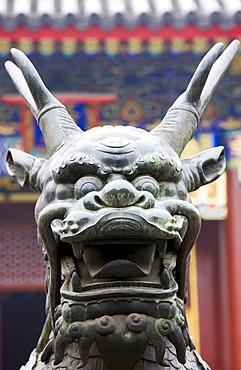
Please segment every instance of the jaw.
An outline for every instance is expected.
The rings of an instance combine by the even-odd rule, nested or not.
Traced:
[[[171,255],[170,250],[177,249],[181,242],[181,237],[170,240],[144,238],[138,237],[125,238],[86,239],[72,244],[72,271],[65,275],[65,280],[61,290],[62,301],[68,316],[73,320],[80,321],[101,316],[101,315],[128,314],[135,312],[151,315],[155,317],[159,317],[160,305],[165,301],[173,302],[178,288],[173,276],[173,271],[175,264],[176,255]],[[169,259],[165,263],[164,259],[168,253]]]
[[[47,244],[47,251],[50,258],[51,278],[51,301],[54,308],[59,304],[59,291],[55,281],[59,284],[61,303],[67,303],[75,306],[75,310],[83,312],[75,319],[82,321],[93,315],[97,317],[102,314],[121,314],[135,312],[147,312],[152,307],[154,317],[159,315],[159,301],[174,299],[178,288],[174,275],[178,250],[181,245],[187,229],[186,218],[180,215],[172,216],[170,212],[164,209],[151,209],[145,212],[136,208],[132,210],[105,210],[95,213],[90,224],[89,219],[83,219],[81,214],[72,212],[70,217],[66,212],[66,207],[62,206],[61,213],[58,208],[49,207],[39,218],[39,230],[43,241],[51,238],[53,244]],[[68,221],[70,229],[64,229]],[[79,228],[71,228],[79,222]]]

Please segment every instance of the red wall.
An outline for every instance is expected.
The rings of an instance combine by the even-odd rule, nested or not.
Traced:
[[[240,370],[241,364],[241,283],[241,224],[240,220],[241,200],[241,184],[238,184],[236,170],[228,170],[228,218],[224,221],[202,221],[202,229],[197,244],[198,281],[200,321],[201,351],[202,356],[213,370]]]
[[[228,253],[228,257],[229,287],[229,300],[232,336],[231,339],[233,364],[232,365],[232,370],[240,370],[241,366],[241,318],[240,320],[241,312],[241,239],[241,222],[240,218],[241,210],[241,185],[237,180],[237,175],[236,170],[230,170],[228,174],[228,203],[229,207],[228,211],[227,228],[227,241],[226,241]]]
[[[197,244],[198,283],[199,295],[200,334],[201,338],[201,353],[204,360],[208,363],[212,370],[221,370],[234,369],[230,365],[232,360],[231,347],[231,327],[230,318],[229,295],[228,269],[227,264],[227,250],[225,240],[225,221],[203,221],[200,235]]]

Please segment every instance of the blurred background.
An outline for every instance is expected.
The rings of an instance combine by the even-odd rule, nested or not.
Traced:
[[[241,39],[241,0],[25,0],[0,0],[0,263],[0,370],[16,370],[26,362],[38,339],[45,318],[44,271],[41,250],[37,243],[34,215],[34,205],[38,195],[21,188],[10,180],[5,167],[6,154],[9,147],[20,149],[41,157],[47,157],[40,130],[22,99],[18,95],[4,68],[4,62],[11,58],[10,47],[17,47],[26,53],[35,65],[47,86],[66,106],[78,125],[85,130],[98,125],[130,125],[150,130],[161,120],[178,95],[184,91],[201,58],[215,42],[223,41],[225,47],[232,39]],[[191,334],[198,349],[213,370],[240,370],[241,356],[241,225],[240,220],[241,198],[241,49],[235,57],[229,70],[219,85],[201,119],[199,130],[186,149],[185,157],[216,145],[224,145],[227,158],[227,170],[218,181],[199,190],[192,195],[193,201],[200,211],[203,220],[201,234],[193,251],[190,272],[189,300],[187,310]]]

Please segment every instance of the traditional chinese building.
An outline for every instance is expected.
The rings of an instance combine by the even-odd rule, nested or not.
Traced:
[[[96,125],[121,124],[151,129],[160,121],[177,96],[184,91],[201,58],[215,42],[221,41],[226,45],[235,38],[241,39],[241,0],[67,0],[0,0],[0,167],[0,251],[1,261],[0,282],[1,317],[0,322],[1,344],[0,369],[14,370],[25,362],[38,337],[44,318],[44,270],[41,251],[37,244],[33,210],[37,195],[20,188],[8,178],[5,166],[5,158],[8,147],[13,147],[40,156],[46,155],[40,131],[30,113],[17,93],[4,68],[4,62],[11,57],[9,51],[11,47],[17,47],[26,53],[36,66],[49,89],[64,103],[81,128],[87,129]],[[241,270],[240,266],[241,248],[241,225],[239,217],[241,204],[241,162],[241,50],[220,84],[202,117],[198,133],[188,148],[187,155],[217,145],[224,145],[228,161],[226,174],[217,182],[193,195],[193,200],[198,207],[203,218],[202,230],[193,255],[190,274],[190,296],[188,306],[190,328],[203,357],[214,370],[240,370],[241,356],[241,323],[239,319],[241,311]]]

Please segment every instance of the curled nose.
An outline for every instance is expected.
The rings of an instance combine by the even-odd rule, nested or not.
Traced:
[[[100,192],[96,192],[91,195],[90,193],[87,201],[87,198],[85,203],[86,209],[99,209],[105,207],[115,207],[119,208],[126,207],[134,205],[139,206],[146,209],[149,208],[153,208],[155,200],[152,194],[146,191],[138,191],[132,184],[125,180],[115,180],[108,183]]]

